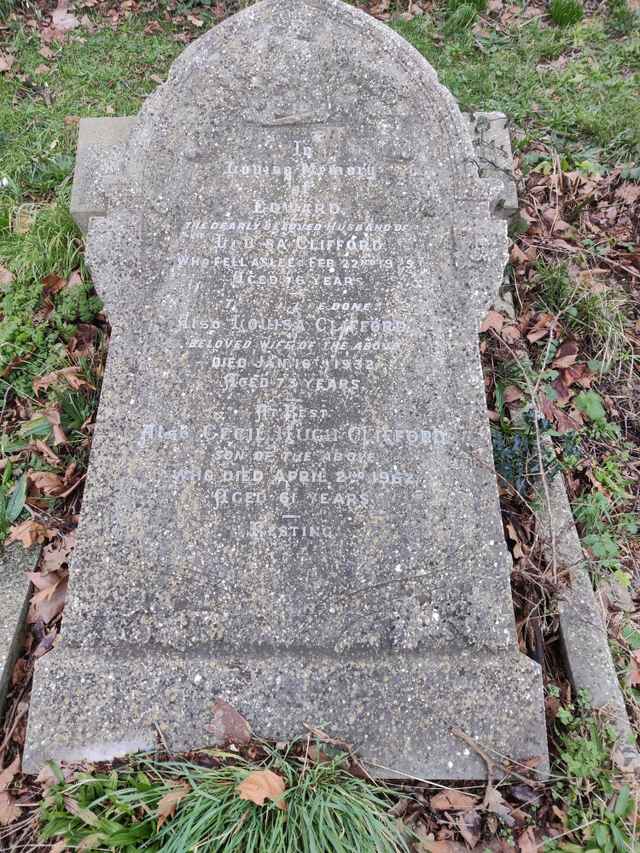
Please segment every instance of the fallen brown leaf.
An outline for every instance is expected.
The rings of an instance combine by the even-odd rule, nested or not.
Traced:
[[[544,314],[540,314],[532,330],[527,335],[528,340],[533,343],[545,337],[549,332],[554,319],[551,315],[542,313]]]
[[[34,69],[34,73],[38,75],[45,75],[49,73],[50,72],[50,68],[46,65],[44,64],[40,64]]]
[[[52,27],[59,33],[65,33],[78,27],[80,22],[73,14],[68,11],[68,5],[66,0],[59,0],[56,8],[52,14]]]
[[[76,800],[69,796],[64,796],[64,803],[65,807],[70,813],[79,818],[86,824],[94,827],[98,825],[99,819],[97,815],[93,813],[90,809],[82,807]]]
[[[528,255],[523,251],[515,244],[511,247],[510,257],[511,263],[516,266],[520,266],[528,263],[529,259]]]
[[[12,763],[5,768],[0,773],[0,791],[6,791],[10,785],[20,769],[20,756],[17,754]]]
[[[556,357],[552,363],[552,367],[558,369],[570,367],[576,361],[578,354],[578,345],[574,342],[566,342],[561,345],[556,354]]]
[[[510,385],[504,390],[503,397],[505,403],[509,404],[514,402],[519,401],[524,399],[524,393],[516,386]]]
[[[630,667],[627,678],[628,682],[631,687],[638,687],[640,684],[640,655],[638,651],[632,653],[630,659]]]
[[[52,426],[53,430],[54,446],[67,443],[67,439],[61,425],[61,415],[59,405],[57,404],[48,407],[42,412]]]
[[[447,789],[433,796],[430,801],[430,805],[432,809],[441,811],[450,810],[467,810],[472,808],[478,804],[478,797],[456,789]]]
[[[40,771],[36,778],[36,782],[40,784],[45,790],[59,783],[59,779],[48,764],[45,764]]]
[[[6,791],[2,791],[0,794],[0,825],[5,826],[9,825],[19,817],[21,813],[21,809],[17,804],[14,798]]]
[[[509,344],[515,343],[523,337],[518,327],[514,325],[510,325],[504,327],[502,331],[501,336],[504,341]]]
[[[44,291],[45,295],[55,295],[66,286],[66,280],[58,275],[52,273],[42,279],[42,283],[44,287]]]
[[[512,816],[512,811],[510,806],[504,799],[499,791],[493,786],[489,784],[486,790],[484,799],[482,803],[482,808],[497,815],[509,826],[512,826],[516,823]]]
[[[40,621],[47,624],[62,612],[66,599],[68,581],[66,573],[54,571],[46,573],[32,572],[27,574],[29,578],[38,591],[32,596],[27,620],[30,625]]]
[[[535,837],[534,827],[528,827],[518,838],[517,842],[519,850],[523,853],[536,853],[538,850],[538,844]]]
[[[51,472],[31,471],[28,474],[28,481],[35,490],[37,496],[43,495],[50,496],[56,496],[61,494],[65,490],[65,485],[60,475]]]
[[[61,465],[61,460],[55,453],[43,440],[35,440],[30,446],[30,448],[42,456],[48,464],[55,465]]]
[[[419,843],[417,849],[421,853],[467,853],[467,847],[464,845],[457,842],[444,840],[435,840],[431,841],[422,839]]]
[[[260,770],[251,772],[237,787],[236,791],[241,799],[250,801],[262,807],[267,799],[272,800],[279,809],[286,810],[286,804],[282,796],[285,790],[285,784],[283,778],[270,770]]]
[[[15,57],[9,54],[0,53],[0,73],[6,72],[10,70],[15,61]]]
[[[7,287],[11,285],[14,281],[14,277],[12,273],[5,267],[0,265],[0,287]]]
[[[466,812],[459,814],[456,822],[460,833],[469,846],[474,849],[480,839],[482,832],[482,824],[480,814],[474,810],[470,810]]]
[[[33,387],[36,394],[42,389],[46,390],[52,385],[64,379],[75,391],[85,387],[92,389],[95,387],[79,376],[79,368],[75,366],[71,366],[66,368],[55,371],[33,380]]]
[[[25,548],[29,548],[36,544],[39,544],[45,541],[47,531],[43,525],[33,519],[28,520],[12,527],[9,532],[8,541],[18,541],[22,543]]]
[[[77,286],[83,284],[83,279],[80,270],[74,270],[70,275],[67,281],[67,287],[72,288]]]
[[[640,197],[640,184],[625,183],[616,190],[615,196],[630,204],[635,204]]]
[[[502,330],[505,320],[504,316],[495,310],[490,310],[480,326],[480,332],[486,332],[491,329],[492,329],[499,333]]]
[[[214,735],[217,745],[225,745],[232,743],[241,746],[249,743],[251,739],[251,730],[247,721],[229,704],[221,699],[217,699],[213,706],[213,723],[207,726],[207,731]]]
[[[176,785],[173,789],[163,796],[158,805],[157,816],[157,829],[160,829],[165,822],[175,814],[178,804],[190,793],[191,789],[187,783],[181,783]]]

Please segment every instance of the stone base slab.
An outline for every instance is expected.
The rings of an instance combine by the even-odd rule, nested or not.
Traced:
[[[104,761],[129,752],[154,750],[162,742],[176,753],[215,744],[208,728],[212,721],[212,704],[222,697],[248,718],[257,737],[286,741],[305,732],[304,723],[318,727],[352,743],[378,776],[404,775],[428,779],[472,779],[487,776],[483,760],[450,732],[455,727],[476,738],[483,748],[519,760],[541,755],[540,772],[547,772],[546,735],[539,666],[518,652],[481,655],[448,649],[446,655],[385,655],[359,660],[279,651],[277,660],[267,652],[229,659],[213,654],[184,656],[155,648],[127,657],[127,649],[88,651],[63,647],[41,660],[32,698],[27,745],[23,765],[28,772],[36,772],[47,758],[72,761],[81,757]],[[251,719],[249,709],[259,707],[264,711],[260,720]],[[50,695],[65,696],[52,705]]]

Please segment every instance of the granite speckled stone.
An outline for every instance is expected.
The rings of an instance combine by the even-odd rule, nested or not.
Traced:
[[[72,216],[83,233],[87,232],[90,217],[106,216],[108,209],[108,189],[115,175],[124,167],[123,159],[126,152],[126,142],[135,122],[135,117],[107,117],[99,118],[80,119],[75,168],[70,208]],[[518,210],[518,199],[516,182],[514,178],[512,152],[507,117],[502,112],[477,112],[463,114],[470,128],[480,177],[494,178],[503,188],[493,200],[493,215],[509,220]]]
[[[40,553],[40,548],[25,549],[21,544],[15,543],[0,550],[0,716],[4,708],[13,668],[19,653],[24,634],[25,620],[29,602],[30,581],[26,573],[35,569]]]
[[[519,210],[517,187],[513,172],[513,158],[507,117],[502,112],[473,112],[465,115],[470,127],[480,176],[497,180],[502,188],[495,201],[492,208],[495,216],[510,220]]]
[[[541,542],[549,564],[553,565],[554,557],[557,572],[567,578],[568,583],[560,591],[558,609],[561,642],[568,673],[575,691],[586,690],[592,707],[608,713],[619,735],[617,764],[640,774],[640,756],[636,744],[637,740],[627,714],[625,701],[609,646],[609,640],[605,619],[606,610],[594,592],[589,570],[589,561],[582,549],[562,475],[558,475],[547,483],[546,494],[542,485],[538,487],[539,507],[537,513]],[[546,450],[553,452],[552,439],[545,439]]]
[[[80,230],[86,233],[90,219],[95,216],[104,215],[111,186],[123,167],[126,145],[133,119],[126,117],[106,117],[80,119],[74,175],[70,205],[71,213]]]
[[[114,325],[60,645],[37,665],[25,761],[33,769],[45,758],[107,757],[154,745],[157,728],[174,750],[205,744],[214,700],[221,696],[246,716],[256,734],[281,739],[297,735],[305,722],[321,725],[358,745],[368,762],[411,775],[454,779],[483,776],[482,760],[450,733],[456,725],[506,756],[547,758],[540,668],[518,651],[478,349],[478,321],[496,296],[507,255],[506,225],[489,213],[499,185],[479,179],[469,130],[453,99],[421,56],[386,26],[335,0],[267,0],[224,22],[187,48],[138,116],[127,143],[123,174],[110,187],[108,216],[91,221],[88,239],[89,265]]]

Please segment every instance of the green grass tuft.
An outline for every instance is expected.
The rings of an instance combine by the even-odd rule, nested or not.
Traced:
[[[450,18],[445,4],[430,20],[398,21],[392,25],[419,50],[436,69],[442,83],[453,92],[463,110],[495,110],[503,112],[531,138],[547,141],[561,154],[572,153],[575,159],[597,159],[600,164],[636,161],[640,156],[640,100],[637,95],[640,78],[640,52],[637,38],[614,41],[606,27],[606,21],[597,17],[582,21],[574,27],[547,27],[535,19],[484,35],[474,34],[469,27],[470,11],[458,30],[450,23],[443,41],[442,32]],[[548,64],[563,55],[569,59],[561,68]]]
[[[0,262],[14,274],[14,280],[0,301],[0,375],[0,392],[10,388],[21,397],[33,397],[32,379],[69,365],[65,345],[79,322],[91,322],[102,307],[101,301],[94,295],[84,269],[82,254],[82,243],[66,206],[66,199],[61,198],[51,205],[41,207],[27,234],[16,234],[13,228],[18,208],[12,201],[0,207]],[[74,270],[79,270],[84,280],[45,299],[43,280],[51,274],[66,280]]]
[[[584,9],[580,0],[552,0],[549,9],[552,20],[559,26],[571,26],[577,24],[584,16]]]
[[[448,35],[452,35],[462,33],[470,29],[473,25],[477,17],[477,11],[474,5],[466,3],[456,5],[448,15],[444,25],[444,32]]]
[[[388,810],[392,802],[388,790],[347,773],[340,758],[315,763],[299,755],[268,749],[265,761],[258,768],[235,755],[229,756],[235,763],[209,769],[188,762],[141,763],[140,769],[106,774],[79,774],[74,781],[51,788],[41,808],[41,839],[63,838],[68,846],[84,845],[82,850],[107,849],[126,852],[186,853],[197,850],[223,850],[227,853],[360,853],[398,853],[409,849]],[[240,798],[236,787],[255,769],[270,769],[284,780],[286,810],[269,801],[261,806]],[[184,788],[174,816],[158,827],[158,808],[163,797],[179,785]]]

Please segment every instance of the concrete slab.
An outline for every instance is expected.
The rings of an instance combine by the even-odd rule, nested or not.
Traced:
[[[501,184],[502,190],[494,204],[494,214],[508,220],[518,212],[518,200],[517,187],[513,174],[513,158],[507,116],[500,112],[475,112],[465,114],[471,130],[477,159],[479,174],[485,178],[494,178]]]
[[[109,189],[113,180],[123,167],[126,143],[136,117],[106,117],[80,119],[76,158],[70,206],[71,213],[81,232],[86,233],[90,218],[97,216],[105,216],[107,209],[107,201]]]
[[[538,523],[547,562],[552,565],[555,556],[556,570],[568,576],[568,585],[564,587],[558,602],[562,646],[569,677],[576,691],[587,690],[593,708],[608,711],[620,735],[619,749],[629,770],[640,771],[640,756],[635,745],[636,741],[627,714],[624,699],[610,651],[604,613],[600,602],[594,591],[589,571],[589,560],[582,548],[566,491],[563,476],[559,474],[547,483],[549,497],[548,502],[542,489],[538,490],[539,498]]]
[[[0,554],[0,717],[3,712],[12,671],[20,649],[24,633],[25,618],[28,607],[30,582],[25,572],[33,571],[39,558],[40,548],[25,550],[21,544],[15,543],[6,547]]]

